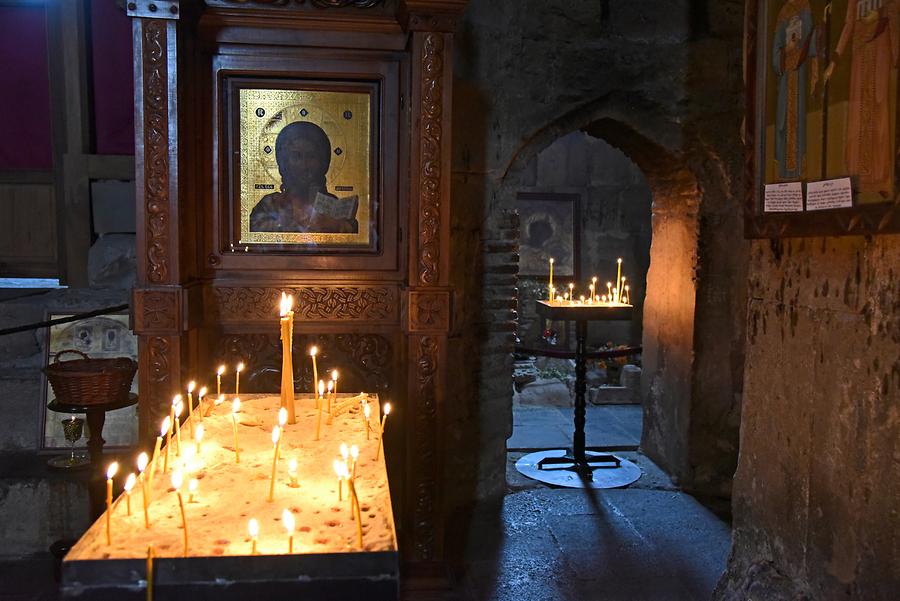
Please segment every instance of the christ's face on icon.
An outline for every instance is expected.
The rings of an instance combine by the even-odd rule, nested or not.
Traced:
[[[327,156],[323,158],[321,148],[310,140],[302,137],[296,137],[287,141],[279,158],[279,171],[282,177],[283,184],[287,190],[305,190],[312,184],[322,180],[328,168]]]

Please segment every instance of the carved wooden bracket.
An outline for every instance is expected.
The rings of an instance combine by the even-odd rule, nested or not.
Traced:
[[[409,333],[422,333],[445,334],[450,330],[451,312],[450,289],[420,289],[409,291],[407,303],[407,325]]]
[[[133,293],[134,325],[135,331],[140,334],[178,334],[182,331],[183,315],[183,308],[182,289],[178,287],[170,287],[168,288],[159,288],[135,289]]]

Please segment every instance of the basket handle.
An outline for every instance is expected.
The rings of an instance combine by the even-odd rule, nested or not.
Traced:
[[[54,363],[59,363],[61,356],[67,353],[73,353],[81,356],[82,359],[89,359],[89,356],[83,352],[72,349],[68,349],[61,351],[57,354],[55,358]]]

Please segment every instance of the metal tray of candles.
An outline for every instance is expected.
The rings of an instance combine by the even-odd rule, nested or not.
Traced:
[[[602,304],[598,302],[592,303],[581,303],[566,301],[554,301],[538,300],[536,304],[536,310],[538,314],[547,319],[563,321],[595,321],[618,320],[632,320],[633,306]]]
[[[150,460],[138,458],[139,486],[131,475],[129,491],[113,501],[113,465],[107,475],[107,511],[72,548],[62,564],[62,599],[99,600],[148,599],[148,581],[155,599],[208,599],[216,601],[287,598],[395,601],[399,594],[399,558],[381,437],[387,416],[387,404],[379,420],[378,395],[335,393],[317,402],[310,393],[296,397],[296,424],[289,423],[277,395],[242,395],[241,399],[226,397],[227,402],[202,401],[189,412],[176,407],[174,416],[192,414],[177,428],[169,428],[169,416],[164,420],[159,439],[169,441]],[[148,513],[142,510],[144,485],[149,498]]]

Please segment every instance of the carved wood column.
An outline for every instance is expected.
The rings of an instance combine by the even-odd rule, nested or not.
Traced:
[[[179,244],[178,161],[178,115],[176,30],[179,17],[179,2],[164,0],[128,0],[127,13],[132,18],[135,79],[135,151],[137,222],[137,282],[134,292],[132,308],[139,355],[140,434],[147,439],[154,435],[181,380],[181,367],[185,349],[184,322],[184,300],[181,277]]]
[[[447,342],[451,318],[451,290],[448,286],[449,265],[450,133],[452,82],[452,31],[457,15],[436,15],[426,12],[430,3],[408,2],[408,28],[411,32],[412,76],[411,112],[412,117],[410,242],[407,309],[409,372],[406,426],[407,450],[406,518],[409,531],[407,558],[421,565],[439,565],[443,559],[444,515],[441,486],[443,479],[444,454],[442,424],[443,406],[446,400]]]

